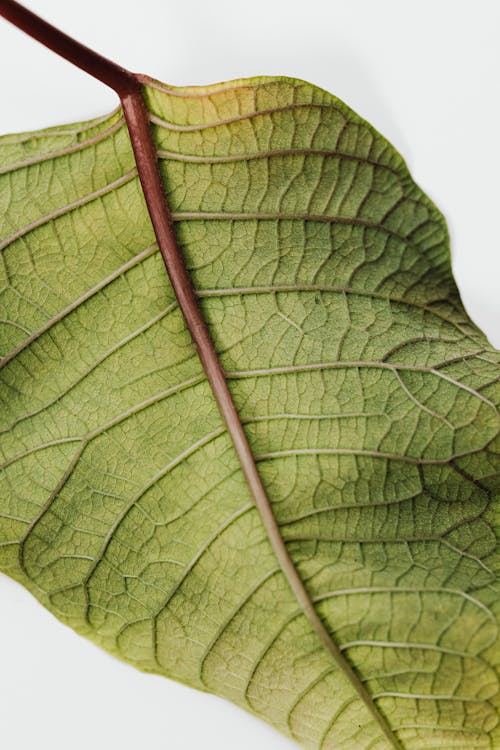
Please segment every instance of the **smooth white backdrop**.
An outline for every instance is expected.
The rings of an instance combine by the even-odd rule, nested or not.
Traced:
[[[209,0],[170,1],[162,0],[88,0],[78,3],[65,0],[34,0],[25,4],[74,36],[125,66],[177,85],[206,83],[259,74],[283,74],[304,78],[335,93],[379,129],[403,153],[416,180],[441,208],[448,220],[452,238],[453,267],[469,314],[500,347],[500,253],[498,232],[500,156],[498,145],[500,50],[500,3],[496,0],[421,0],[417,3],[388,0]],[[0,574],[0,737],[8,750],[88,750],[155,748],[159,750],[256,750],[290,750],[296,746],[265,725],[227,703],[160,678],[141,674],[107,655],[59,623],[21,588]],[[99,115],[116,106],[114,94],[0,20],[0,54],[1,86],[0,133],[23,131]]]

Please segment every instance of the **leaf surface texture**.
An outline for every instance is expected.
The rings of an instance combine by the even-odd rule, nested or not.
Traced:
[[[167,198],[174,215],[176,233],[282,535],[319,615],[394,733],[392,744],[349,680],[317,638],[277,562],[185,325],[154,240],[121,111],[95,121],[0,139],[1,266],[0,377],[0,569],[20,581],[60,619],[140,669],[160,673],[227,698],[275,725],[305,748],[353,750],[499,748],[498,544],[499,356],[466,315],[451,273],[447,229],[438,210],[413,182],[402,159],[385,139],[334,96],[295,79],[262,78],[175,90],[147,78],[144,89]]]

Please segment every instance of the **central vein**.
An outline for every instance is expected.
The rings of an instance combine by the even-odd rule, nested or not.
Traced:
[[[221,414],[231,438],[250,491],[281,569],[289,584],[303,612],[322,644],[326,648],[376,721],[392,747],[401,750],[401,746],[384,716],[379,710],[367,689],[323,623],[288,551],[257,468],[256,462],[228,386],[225,375],[201,311],[174,232],[172,215],[166,199],[157,164],[157,155],[150,128],[149,117],[141,91],[134,92],[122,98],[124,113],[146,202],[162,257],[181,310]]]

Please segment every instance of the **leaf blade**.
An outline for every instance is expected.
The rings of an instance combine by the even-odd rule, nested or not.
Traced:
[[[199,160],[166,160],[163,166],[169,201],[177,212],[178,235],[288,547],[323,619],[369,685],[376,680],[370,672],[387,651],[402,675],[379,687],[377,705],[393,722],[413,711],[417,717],[428,715],[408,688],[414,683],[433,694],[426,680],[398,655],[403,643],[439,681],[459,671],[458,660],[469,659],[468,673],[475,668],[476,651],[459,653],[452,633],[445,666],[428,662],[433,636],[421,622],[383,621],[395,593],[364,585],[373,612],[364,612],[363,638],[357,633],[347,601],[334,608],[325,593],[337,590],[353,591],[353,578],[376,576],[384,554],[390,561],[387,584],[428,619],[437,601],[431,591],[419,595],[422,566],[443,587],[439,575],[428,570],[427,553],[447,559],[440,563],[465,588],[463,568],[480,580],[481,595],[490,607],[485,580],[494,572],[483,562],[491,556],[488,523],[479,528],[481,516],[490,511],[488,493],[477,478],[473,483],[467,469],[486,453],[498,429],[497,389],[483,399],[477,391],[495,372],[476,352],[488,350],[487,342],[464,315],[449,267],[447,234],[439,213],[411,181],[400,158],[387,143],[334,98],[299,81],[265,79],[168,94],[155,87],[148,90],[156,139],[170,154],[179,149]],[[209,687],[264,715],[308,747],[327,746],[335,739],[345,747],[385,746],[340,677],[318,656],[311,636],[283,587],[253,511],[230,503],[223,515],[210,519],[211,534],[200,530],[217,504],[218,492],[248,497],[156,254],[142,254],[137,266],[129,255],[109,286],[119,282],[121,302],[107,312],[99,286],[91,318],[103,324],[97,370],[73,372],[73,385],[63,398],[65,428],[89,418],[76,404],[96,402],[95,391],[108,394],[85,428],[92,435],[109,409],[109,422],[118,419],[113,393],[120,392],[121,412],[129,415],[98,434],[75,481],[74,494],[64,495],[33,537],[36,585],[52,588],[83,578],[96,553],[79,521],[96,522],[78,509],[81,496],[101,471],[110,510],[132,496],[124,489],[135,481],[125,460],[116,460],[117,445],[137,469],[138,450],[132,446],[146,445],[147,465],[138,471],[143,493],[132,506],[127,534],[112,536],[105,563],[94,577],[91,597],[95,629],[106,647],[116,651],[116,638],[138,655],[146,653],[151,637],[147,599],[152,603],[162,580],[175,580],[176,568],[193,566],[167,611],[155,617],[161,669],[206,689],[199,680],[200,658]],[[179,543],[165,539],[160,527],[172,523],[185,542],[191,536],[180,518],[162,523],[149,476],[165,482],[174,498],[180,487],[193,504],[195,530],[191,558],[178,559]],[[204,598],[200,585],[212,579],[229,597],[230,577],[223,570],[237,559],[244,601],[225,601],[209,586],[216,613],[225,614],[214,629],[208,618],[195,624],[181,605]],[[154,553],[147,585],[138,573],[146,552],[125,548],[146,522],[171,550],[162,564]],[[360,153],[359,166],[374,173],[380,161],[385,172],[399,179],[359,174],[357,158],[289,153],[293,138],[311,138],[309,148],[339,142],[348,157]],[[474,605],[463,615],[448,593],[447,616],[438,626],[450,630],[459,622],[483,628]],[[81,611],[86,603],[69,589],[53,594],[52,609]],[[473,686],[452,683],[463,709],[456,714],[480,731],[465,709],[476,700]],[[105,206],[140,217],[144,207],[134,182],[121,205]],[[241,548],[253,537],[265,564],[249,572]],[[333,535],[311,521],[318,510],[337,517]],[[38,388],[36,409],[44,409],[40,389],[53,390],[57,359]],[[67,442],[46,447],[54,464],[68,462]],[[182,630],[192,631],[181,664],[172,656]],[[158,423],[171,438],[154,446],[143,437]],[[277,598],[283,602],[270,633],[262,617]],[[220,556],[216,567],[196,556],[204,537],[208,555]],[[88,322],[82,321],[74,351],[85,351]],[[286,665],[283,654],[297,650],[296,663],[309,664],[300,675],[294,665]],[[475,496],[451,509],[447,495],[460,492]],[[245,631],[251,672],[236,647]],[[442,746],[456,718],[443,711]],[[141,220],[130,243],[135,252],[144,233],[149,235]],[[43,410],[24,422],[27,431],[47,419]],[[122,577],[114,570],[117,560],[136,560]],[[119,622],[128,607],[136,620],[121,632]],[[398,586],[398,575],[415,582],[412,595]],[[404,747],[414,747],[416,727],[405,729]],[[297,522],[280,518],[282,507],[303,515]],[[428,529],[421,519],[443,516],[441,527]],[[416,631],[412,640],[376,630]],[[227,674],[245,674],[249,686],[244,689]],[[485,459],[473,466],[472,477],[483,477]],[[103,457],[112,456],[120,471],[106,470]],[[253,152],[248,146],[263,150],[262,160],[241,158]],[[126,308],[129,326],[112,330]],[[491,638],[486,637],[477,647],[496,652]],[[153,286],[154,307],[140,290]],[[299,683],[298,695],[287,697],[287,685]],[[358,495],[371,499],[355,514]],[[184,472],[173,484],[168,466]],[[482,703],[483,718],[491,715],[488,696]],[[398,453],[405,458],[404,472],[394,466]],[[254,623],[260,637],[249,637],[247,623]],[[152,670],[155,663],[140,656],[138,664]],[[148,555],[158,542],[144,537]],[[61,421],[57,408],[46,429]],[[316,127],[318,114],[334,118]],[[28,440],[20,424],[15,440]],[[128,414],[134,403],[148,405]],[[134,362],[133,377],[122,377]],[[193,475],[202,485],[190,490]],[[210,465],[211,483],[202,478]],[[436,707],[445,695],[435,691]],[[270,162],[267,180],[261,165]],[[119,244],[111,231],[108,245]],[[166,395],[176,382],[183,388]],[[223,672],[224,662],[238,665]]]

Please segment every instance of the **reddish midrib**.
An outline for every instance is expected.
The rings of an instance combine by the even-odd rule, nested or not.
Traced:
[[[203,317],[174,232],[172,218],[162,185],[147,111],[142,93],[142,85],[138,76],[128,71],[71,38],[13,0],[0,0],[0,14],[19,28],[75,65],[112,88],[120,97],[148,210],[165,267],[214,396],[231,438],[251,493],[281,568],[297,600],[321,642],[330,653],[380,727],[393,748],[401,750],[401,746],[385,718],[377,708],[366,688],[323,624],[288,552],[261,479],[247,438],[227,384],[223,370]]]

